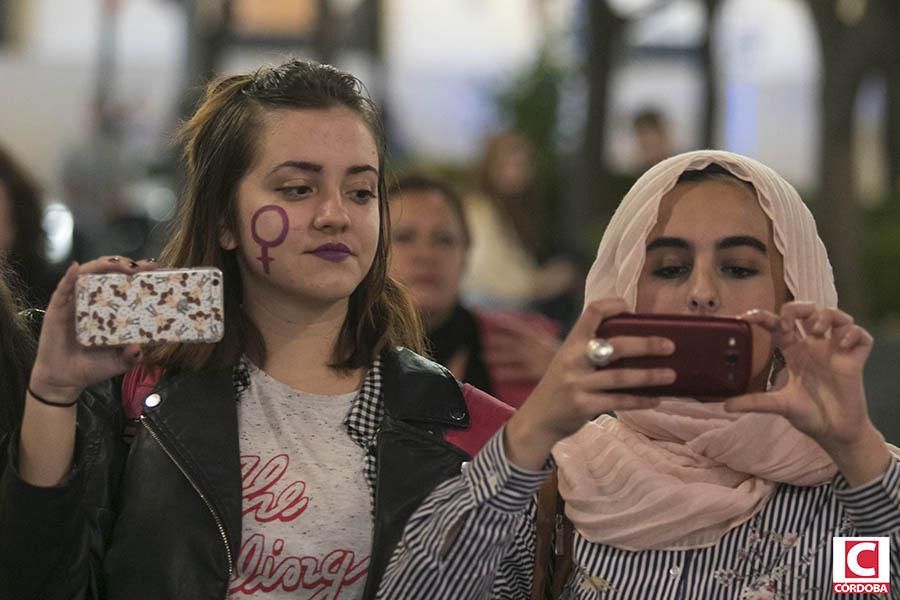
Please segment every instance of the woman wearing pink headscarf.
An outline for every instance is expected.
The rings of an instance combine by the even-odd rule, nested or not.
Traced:
[[[756,161],[727,152],[703,151],[674,156],[647,171],[627,194],[606,231],[587,279],[585,310],[530,399],[457,477],[439,486],[411,518],[380,591],[383,598],[540,598],[545,590],[532,590],[535,573],[535,493],[556,466],[566,516],[574,526],[574,542],[559,534],[555,542],[557,553],[571,553],[573,565],[562,587],[563,598],[821,598],[831,596],[835,538],[865,536],[888,538],[891,552],[890,583],[896,598],[900,588],[900,463],[868,417],[862,373],[873,343],[870,335],[838,308],[831,267],[812,217],[794,189],[774,171]],[[712,403],[686,398],[648,398],[621,393],[625,389],[670,384],[676,376],[672,370],[601,368],[587,349],[600,347],[613,351],[602,363],[624,357],[665,355],[675,351],[671,340],[651,337],[624,337],[592,341],[602,320],[625,311],[745,318],[753,327],[753,374],[750,394]]]

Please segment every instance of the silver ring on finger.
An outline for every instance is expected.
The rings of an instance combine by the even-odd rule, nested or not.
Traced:
[[[597,367],[606,367],[612,360],[615,350],[613,346],[608,340],[601,338],[594,338],[588,341],[585,351],[585,355],[592,364]]]

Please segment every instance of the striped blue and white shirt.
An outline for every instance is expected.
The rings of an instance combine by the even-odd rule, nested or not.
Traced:
[[[883,478],[852,489],[840,475],[831,484],[810,488],[781,485],[756,517],[727,533],[719,543],[709,548],[679,551],[628,551],[586,541],[576,533],[574,544],[575,567],[562,598],[583,600],[592,599],[801,599],[818,600],[832,597],[832,537],[861,536],[891,537],[891,598],[900,599],[900,462],[894,460]],[[553,468],[551,464],[536,472],[516,468],[504,456],[501,429],[457,477],[440,485],[411,517],[377,595],[385,599],[499,599],[522,600],[530,597],[534,556],[534,495]],[[839,598],[875,598],[850,594]]]

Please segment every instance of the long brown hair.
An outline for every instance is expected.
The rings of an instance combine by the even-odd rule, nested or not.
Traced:
[[[195,114],[182,127],[178,138],[184,145],[186,187],[161,260],[163,265],[180,267],[215,266],[223,271],[225,284],[225,336],[218,344],[206,346],[182,345],[153,347],[145,351],[145,362],[150,366],[198,369],[212,364],[224,366],[234,365],[245,351],[264,360],[266,349],[260,332],[241,309],[243,288],[235,250],[224,250],[218,242],[223,231],[237,232],[237,186],[253,162],[265,113],[278,109],[325,109],[342,106],[355,112],[371,130],[379,152],[378,194],[380,230],[374,261],[368,273],[349,298],[349,309],[331,357],[331,367],[342,370],[368,366],[384,348],[400,345],[422,352],[423,331],[410,298],[387,274],[390,225],[384,172],[385,168],[384,136],[375,106],[356,77],[327,65],[293,59],[279,66],[260,69],[254,73],[221,78],[210,83]]]
[[[0,185],[5,187],[12,209],[12,221],[15,228],[15,234],[12,246],[4,258],[8,265],[8,276],[13,283],[18,285],[23,301],[32,304],[46,304],[53,289],[42,289],[48,283],[42,280],[50,269],[45,253],[47,236],[42,224],[43,216],[42,190],[31,174],[4,148],[0,147]]]
[[[9,274],[8,268],[0,259],[0,387],[0,434],[13,430],[19,423],[22,417],[26,388],[34,356],[35,340],[26,320],[18,312],[20,307],[12,290],[6,283],[6,278]]]

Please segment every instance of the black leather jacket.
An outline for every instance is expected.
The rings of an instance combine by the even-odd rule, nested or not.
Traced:
[[[237,412],[231,370],[207,370],[165,378],[155,387],[162,400],[153,410],[145,410],[131,448],[121,440],[125,419],[121,405],[121,377],[88,389],[79,406],[75,467],[66,482],[56,488],[34,488],[22,482],[15,473],[17,437],[7,440],[11,454],[0,484],[0,592],[18,600],[33,599],[47,600],[80,598],[221,600],[225,598],[234,556],[241,543],[242,495]],[[406,349],[387,351],[382,358],[384,421],[377,440],[377,474],[373,541],[365,598],[372,598],[407,518],[434,486],[458,473],[468,454],[443,440],[448,428],[467,428],[469,418],[460,387],[446,371]]]

